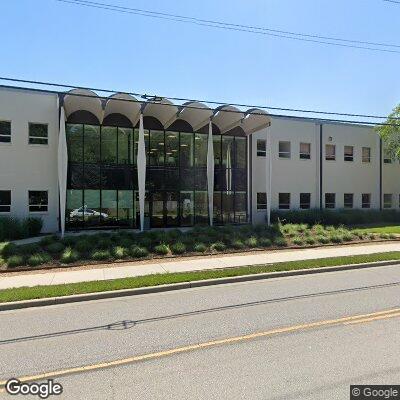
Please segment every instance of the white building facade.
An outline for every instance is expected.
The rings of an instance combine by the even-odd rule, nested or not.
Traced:
[[[22,88],[2,87],[0,91],[0,216],[28,217],[33,215],[43,219],[43,232],[57,232],[61,230],[127,228],[138,229],[192,226],[198,224],[267,223],[269,210],[321,208],[342,209],[400,209],[400,162],[385,156],[380,138],[371,126],[330,122],[304,118],[274,117],[255,109],[243,111],[228,105],[212,109],[196,101],[177,106],[166,99],[153,98],[147,101],[138,100],[127,94],[117,94],[104,98],[91,91],[81,89],[63,93]]]

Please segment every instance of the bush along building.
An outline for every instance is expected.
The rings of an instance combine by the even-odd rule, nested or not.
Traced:
[[[153,98],[145,101],[118,92],[106,98],[86,89],[75,89],[68,92],[59,92],[2,86],[0,90],[0,215],[22,218],[39,217],[43,220],[43,233],[70,230],[128,228],[141,230],[168,227],[190,227],[195,225],[254,224],[269,222],[271,211],[319,209],[340,210],[398,210],[400,205],[399,161],[386,156],[379,136],[371,126],[323,121],[316,119],[272,116],[259,109],[240,110],[228,104],[212,109],[198,101],[177,105],[164,98]]]

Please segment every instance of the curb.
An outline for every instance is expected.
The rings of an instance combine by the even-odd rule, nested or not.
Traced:
[[[147,287],[92,293],[40,299],[28,300],[4,303],[0,303],[0,311],[5,311],[36,307],[64,304],[79,302],[132,296],[145,294],[158,293],[194,288],[225,284],[246,282],[284,277],[307,275],[320,273],[353,270],[393,265],[400,264],[400,260],[393,260],[391,261],[381,261],[368,263],[305,269],[264,273],[212,279],[163,285]]]

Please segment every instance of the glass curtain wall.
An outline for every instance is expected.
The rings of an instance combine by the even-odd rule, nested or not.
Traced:
[[[68,167],[66,224],[69,229],[106,227],[124,227],[135,228],[139,227],[138,188],[136,158],[138,142],[138,129],[117,127],[67,123],[66,128],[69,163]],[[207,162],[207,151],[208,135],[204,133],[181,132],[145,129],[145,139],[147,158],[146,185],[145,224],[153,228],[162,227],[192,226],[198,224],[208,225]],[[214,224],[247,223],[247,140],[243,137],[214,135],[215,180],[214,197]]]

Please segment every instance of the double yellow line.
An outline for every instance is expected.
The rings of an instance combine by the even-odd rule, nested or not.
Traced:
[[[247,341],[279,334],[292,333],[298,331],[308,330],[316,328],[339,325],[348,325],[364,323],[379,320],[391,318],[400,317],[400,308],[359,315],[342,317],[337,319],[319,321],[310,323],[279,328],[266,331],[253,333],[245,335],[221,339],[180,347],[158,352],[145,354],[107,362],[66,369],[18,378],[21,382],[35,382],[77,373],[89,372],[107,368],[116,367],[147,360],[152,360],[164,357],[217,346],[230,344]],[[0,381],[0,393],[4,391],[4,387],[7,381]]]

